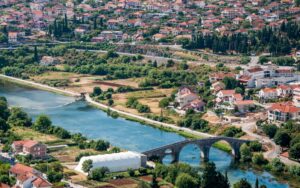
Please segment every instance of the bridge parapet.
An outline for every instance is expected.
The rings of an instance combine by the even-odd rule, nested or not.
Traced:
[[[234,159],[239,159],[240,157],[240,146],[244,143],[250,142],[248,140],[244,140],[228,137],[213,137],[209,138],[196,140],[186,140],[171,144],[157,148],[144,152],[142,153],[147,156],[148,160],[155,159],[161,162],[166,155],[171,155],[173,158],[173,162],[178,162],[179,160],[180,153],[181,151],[186,145],[193,144],[198,146],[200,150],[200,155],[202,160],[207,161],[209,160],[209,155],[210,149],[214,143],[218,142],[219,141],[225,141],[231,146],[232,150],[232,155],[236,158]]]

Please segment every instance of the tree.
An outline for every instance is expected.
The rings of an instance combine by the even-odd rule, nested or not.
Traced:
[[[279,145],[284,147],[289,146],[291,139],[291,138],[288,132],[284,130],[281,130],[277,131],[274,137],[274,139],[275,143]]]
[[[214,187],[223,188],[229,188],[230,186],[230,185],[227,178],[219,172],[216,171],[215,163],[209,162],[205,165],[202,177],[201,187],[204,188],[210,188]]]
[[[31,118],[29,118],[28,114],[24,112],[21,108],[15,107],[14,106],[11,110],[11,113],[8,119],[8,121],[7,121],[10,126],[17,126],[30,127],[32,125]]]
[[[294,0],[295,5],[298,7],[300,6],[300,0]]]
[[[284,172],[283,171],[285,167],[284,164],[279,160],[281,159],[276,158],[272,160],[270,164],[271,168],[272,171],[276,173]]]
[[[88,174],[88,179],[92,180],[101,181],[109,171],[110,170],[106,167],[102,167],[100,168],[96,168],[90,171],[89,176]]]
[[[34,129],[43,133],[47,133],[52,125],[52,123],[49,117],[45,115],[41,115],[39,116],[38,116],[33,125],[33,127]]]
[[[135,171],[133,169],[129,168],[127,171],[129,176],[132,177],[135,175]]]
[[[47,175],[48,180],[52,183],[60,182],[62,180],[63,176],[64,175],[60,172],[51,170],[51,171],[48,172]]]
[[[108,101],[108,105],[111,106],[114,104],[114,100],[113,99],[109,99]]]
[[[37,46],[34,46],[34,59],[37,63],[39,59],[38,54]]]
[[[166,66],[167,67],[172,67],[176,64],[175,63],[174,61],[170,59],[170,60],[167,61]]]
[[[159,188],[159,187],[156,175],[154,173],[152,177],[151,188]]]
[[[277,131],[278,127],[275,125],[264,125],[263,128],[264,133],[270,137],[271,138],[273,138],[275,135]]]
[[[251,161],[252,155],[250,148],[247,144],[242,144],[241,148],[240,146],[241,160],[243,162],[247,162]]]
[[[289,156],[292,158],[299,160],[300,158],[300,143],[296,143],[298,144],[294,144],[290,149],[289,152]]]
[[[229,77],[225,77],[223,80],[224,86],[225,84],[225,89],[234,89],[238,86],[238,82],[235,78]]]
[[[85,160],[82,164],[82,170],[85,172],[89,172],[93,167],[93,162],[90,158],[89,160]]]
[[[170,100],[169,98],[164,98],[160,100],[159,105],[160,108],[164,108],[168,107]]]
[[[9,126],[4,119],[0,118],[0,131],[7,132],[8,131],[10,127]]]
[[[5,119],[3,120],[7,120],[10,114],[8,107],[8,105],[6,99],[7,98],[1,98],[0,103],[0,118]]]
[[[110,144],[110,143],[103,140],[97,140],[94,144],[93,148],[98,151],[106,151],[108,148]]]
[[[251,151],[254,152],[258,152],[262,150],[262,144],[260,142],[256,141],[251,141],[253,142],[250,142],[249,146]]]
[[[186,173],[181,173],[176,179],[175,186],[178,188],[188,188],[197,187],[197,182],[193,177]]]
[[[251,184],[245,179],[241,179],[239,182],[235,183],[233,187],[236,188],[251,188]]]
[[[264,160],[264,157],[262,153],[255,153],[252,158],[252,162],[255,164],[259,165],[263,165],[267,163],[268,162],[265,158]]]
[[[255,188],[259,188],[259,183],[258,178],[256,178],[255,187]]]
[[[98,96],[103,93],[102,92],[102,91],[100,87],[94,87],[93,92],[92,96],[93,95],[94,96]]]

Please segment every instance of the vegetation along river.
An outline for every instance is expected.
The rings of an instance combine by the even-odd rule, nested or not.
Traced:
[[[112,145],[129,150],[141,152],[161,146],[186,139],[178,134],[165,131],[135,122],[129,121],[122,118],[114,119],[110,117],[104,112],[93,107],[82,101],[76,101],[71,97],[64,96],[46,91],[39,90],[31,88],[18,86],[7,82],[2,81],[0,84],[0,96],[5,96],[8,100],[10,105],[22,107],[25,111],[29,113],[33,118],[40,114],[45,114],[50,117],[55,125],[58,125],[72,132],[79,132],[91,139],[103,139],[109,141]],[[266,172],[257,172],[250,169],[246,170],[242,170],[231,165],[232,159],[231,155],[215,148],[211,148],[209,159],[214,162],[220,171],[227,171],[229,179],[232,184],[241,178],[245,178],[254,185],[257,176],[261,184],[265,184],[269,188],[283,188],[290,187],[286,184],[280,183],[275,180],[273,176]],[[199,166],[200,162],[200,151],[194,145],[189,145],[184,148],[180,155],[180,161],[188,163],[195,166]],[[165,161],[171,160],[167,157]]]

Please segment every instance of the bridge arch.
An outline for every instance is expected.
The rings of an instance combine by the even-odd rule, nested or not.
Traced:
[[[232,150],[232,154],[234,155],[235,159],[239,159],[240,157],[240,152],[239,150],[241,145],[250,141],[245,140],[241,140],[236,138],[224,137],[213,137],[209,138],[196,140],[186,140],[171,144],[147,151],[142,154],[144,154],[149,158],[156,156],[159,160],[160,161],[167,155],[172,155],[173,159],[173,162],[178,162],[179,160],[179,156],[181,152],[182,149],[188,145],[194,144],[200,148],[200,153],[202,160],[207,161],[209,160],[209,155],[210,149],[213,145],[215,143],[220,141],[224,141],[228,143],[231,146]]]
[[[189,158],[187,157],[195,158],[201,160],[202,156],[201,158],[201,153],[202,151],[198,144],[192,143],[188,143],[184,145],[179,149],[178,154],[178,161],[175,162],[177,162],[182,160],[186,160]]]

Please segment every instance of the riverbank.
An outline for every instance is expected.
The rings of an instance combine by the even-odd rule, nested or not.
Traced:
[[[179,127],[174,124],[169,124],[157,121],[144,117],[126,112],[118,110],[106,105],[100,103],[95,101],[87,94],[85,94],[85,98],[87,102],[93,106],[98,108],[104,111],[106,111],[109,109],[114,112],[116,112],[122,117],[129,120],[138,122],[152,126],[162,129],[166,131],[169,131],[177,133],[185,137],[197,139],[201,138],[210,137],[214,137],[214,135],[209,134],[200,132],[186,128]],[[79,97],[82,95],[79,93],[77,93],[70,91],[49,86],[31,81],[21,79],[13,77],[0,74],[0,79],[1,79],[12,82],[22,85],[44,90],[73,97]]]

